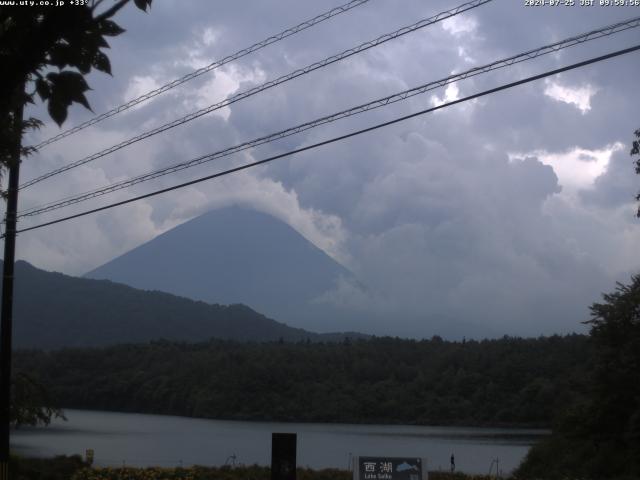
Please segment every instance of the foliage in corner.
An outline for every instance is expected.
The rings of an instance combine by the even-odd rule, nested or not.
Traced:
[[[49,425],[52,419],[61,418],[66,420],[61,409],[52,406],[51,399],[45,387],[30,376],[25,373],[21,372],[13,376],[11,393],[12,397],[10,416],[11,424],[17,427],[26,425],[30,426]]]
[[[4,169],[35,151],[34,147],[25,147],[21,142],[26,131],[40,127],[43,123],[34,117],[23,120],[23,109],[28,104],[33,104],[36,93],[47,104],[49,115],[59,126],[66,120],[69,106],[76,102],[90,109],[85,93],[90,88],[84,78],[93,69],[110,74],[111,68],[108,56],[101,50],[110,47],[105,37],[116,36],[125,31],[110,19],[131,0],[118,0],[100,12],[98,8],[105,0],[93,0],[83,5],[69,5],[64,8],[50,6],[48,2],[35,2],[31,5],[0,6],[0,181]],[[14,379],[11,418],[13,424],[48,424],[52,417],[62,417],[61,411],[50,407],[44,389],[27,376],[22,374]],[[145,11],[151,4],[152,0],[133,0],[137,7]],[[6,192],[0,191],[0,197],[6,197]]]
[[[594,303],[591,307],[592,319],[584,323],[591,325],[590,338],[594,345],[595,359],[591,377],[591,388],[585,401],[571,407],[554,429],[553,435],[549,439],[534,447],[517,473],[518,478],[545,478],[636,479],[640,477],[640,384],[638,380],[640,372],[640,275],[634,275],[629,286],[618,283],[615,292],[603,295],[603,303]]]
[[[11,455],[10,460],[10,469],[13,480],[69,480],[77,473],[88,467],[87,463],[78,455],[68,456],[58,456],[51,458],[27,458],[15,455]]]
[[[110,62],[103,49],[110,48],[106,38],[116,36],[124,32],[111,18],[131,0],[117,0],[113,5],[99,13],[98,8],[105,0],[95,0],[85,5],[78,5],[62,8],[36,4],[27,6],[0,7],[0,101],[0,172],[10,164],[18,147],[22,157],[34,152],[32,147],[21,147],[21,139],[26,130],[41,127],[40,120],[33,118],[21,121],[21,110],[26,104],[33,103],[36,93],[45,104],[51,117],[59,126],[66,120],[69,106],[77,102],[90,110],[90,106],[85,94],[90,88],[84,78],[93,69],[111,74]],[[134,0],[135,6],[145,11],[150,7],[152,0]]]
[[[640,155],[640,129],[637,129],[634,133],[636,139],[632,143],[632,148],[630,152],[630,156]],[[640,158],[635,160],[635,168],[636,174],[640,174]],[[636,216],[640,219],[640,205],[636,214]],[[640,202],[640,192],[636,196],[636,200]]]

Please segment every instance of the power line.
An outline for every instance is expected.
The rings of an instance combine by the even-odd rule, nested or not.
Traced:
[[[261,41],[194,71],[146,93],[125,103],[48,139],[34,146],[38,149],[71,135],[113,116],[178,86],[226,64],[234,61],[313,26],[368,2],[370,0],[353,0],[343,5],[339,6]]]
[[[434,81],[329,115],[221,150],[129,179],[118,182],[86,192],[67,197],[19,212],[18,218],[38,215],[117,191],[141,183],[237,153],[241,151],[293,135],[319,126],[407,99],[445,85],[491,71],[526,61],[576,45],[640,26],[640,16],[604,27],[503,59]]]
[[[63,222],[137,201],[182,188],[264,164],[286,157],[340,141],[398,123],[428,113],[521,85],[554,75],[602,61],[639,50],[640,44],[604,55],[532,76],[487,90],[430,108],[426,109],[369,127],[303,147],[257,161],[183,183],[118,202],[113,203],[76,214],[15,231],[21,233]]]
[[[476,8],[494,0],[474,0],[426,19],[421,20],[413,25],[403,27],[393,32],[385,34],[373,40],[364,43],[275,79],[245,91],[236,94],[222,101],[199,110],[143,133],[96,153],[44,174],[21,185],[19,188],[23,189],[40,182],[46,179],[105,156],[137,142],[193,120],[202,116],[246,98],[250,97],[268,89],[332,64],[417,30],[431,25],[469,10]]]

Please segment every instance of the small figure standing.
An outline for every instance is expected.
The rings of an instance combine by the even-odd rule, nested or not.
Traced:
[[[454,473],[455,469],[455,458],[453,453],[452,452],[450,459],[450,463],[451,473]]]

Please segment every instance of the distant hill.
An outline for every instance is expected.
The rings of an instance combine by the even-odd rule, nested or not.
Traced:
[[[191,342],[215,338],[245,341],[310,340],[314,341],[343,339],[344,334],[322,335],[291,327],[268,318],[244,305],[212,305],[156,291],[143,291],[109,281],[79,278],[41,270],[22,260],[16,263],[16,275],[14,305],[14,344],[16,348],[45,348],[103,346],[121,343],[144,342],[161,338]]]
[[[167,232],[86,274],[86,278],[107,279],[143,289],[163,291],[206,302],[227,304],[242,303],[270,317],[294,326],[319,331],[343,330],[345,325],[366,325],[359,313],[339,308],[317,299],[334,288],[339,277],[352,278],[351,273],[287,224],[267,214],[238,207],[230,207],[209,212]]]

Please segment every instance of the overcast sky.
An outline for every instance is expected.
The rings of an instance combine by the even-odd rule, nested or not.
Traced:
[[[589,304],[638,271],[640,235],[633,198],[640,185],[629,152],[634,130],[639,128],[637,85],[640,72],[639,53],[634,53],[443,110],[241,173],[84,218],[22,234],[18,240],[18,256],[44,269],[79,275],[208,210],[234,204],[249,206],[279,217],[353,271],[362,285],[341,284],[326,297],[358,308],[389,312],[389,333],[400,331],[419,336],[429,327],[415,322],[402,328],[402,318],[437,315],[485,325],[505,334],[530,335],[583,331]],[[21,209],[80,192],[264,135],[323,115],[640,14],[640,7],[524,6],[524,0],[498,0],[287,83],[21,192]],[[155,0],[149,15],[130,6],[116,18],[128,31],[110,42],[113,78],[99,73],[90,76],[90,102],[96,114],[344,2],[280,0],[229,2]],[[362,6],[192,81],[154,100],[47,147],[24,162],[20,178],[27,180],[153,127],[378,36],[458,5],[455,1],[373,0]],[[640,43],[640,29],[633,30],[469,80],[351,119],[343,120],[237,156],[189,170],[22,223],[26,226],[128,197],[321,140],[553,68]],[[82,107],[73,107],[65,128],[92,117]],[[44,139],[60,131],[48,118],[45,127],[31,139]]]

